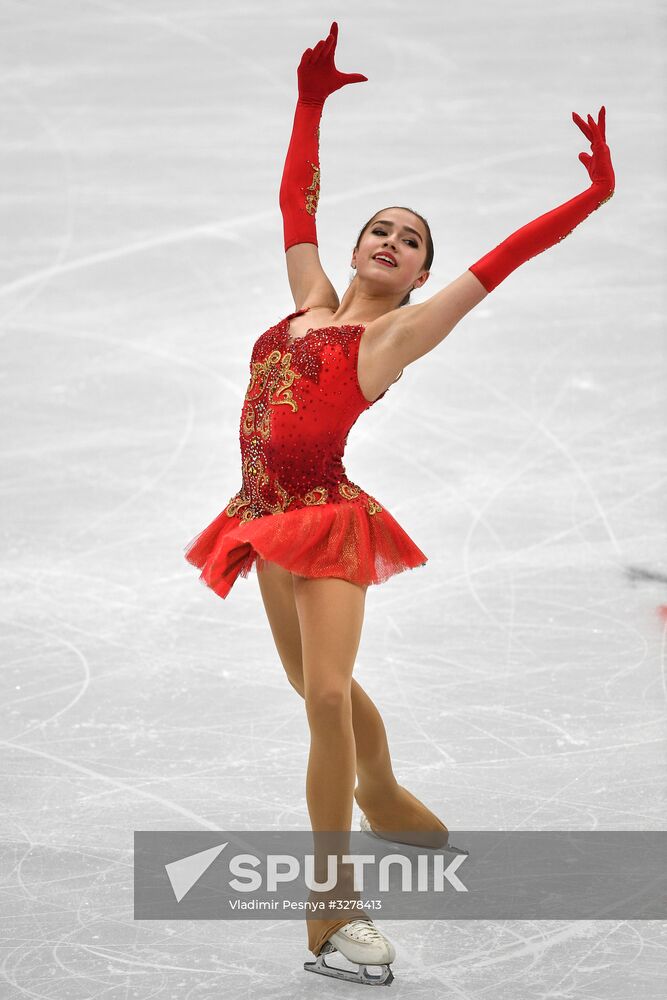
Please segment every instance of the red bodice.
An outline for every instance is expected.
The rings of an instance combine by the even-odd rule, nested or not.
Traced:
[[[229,508],[244,520],[323,503],[345,503],[356,500],[366,503],[369,513],[376,513],[377,502],[348,479],[342,460],[349,432],[360,414],[372,405],[363,395],[357,377],[358,352],[364,325],[312,328],[302,337],[289,339],[290,319],[307,311],[301,308],[261,335],[255,343],[250,362],[250,379],[240,419],[240,442],[242,461],[242,487],[230,502]]]
[[[357,375],[359,345],[365,328],[360,324],[310,329],[303,337],[289,339],[290,319],[308,310],[300,309],[265,331],[254,343],[250,363],[250,378],[240,418],[240,437],[242,485],[220,514],[184,549],[189,562],[202,570],[201,581],[224,599],[238,576],[247,576],[253,565],[272,561],[296,574],[308,577],[339,577],[361,585],[376,584],[403,570],[426,564],[427,558],[379,501],[348,479],[342,460],[349,432],[361,413],[372,405],[362,394]]]

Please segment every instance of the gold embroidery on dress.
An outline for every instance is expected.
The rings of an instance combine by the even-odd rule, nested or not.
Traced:
[[[255,448],[253,451],[246,455],[243,465],[243,478],[244,484],[249,484],[251,499],[254,507],[261,509],[266,509],[266,505],[262,501],[262,489],[269,481],[269,476],[265,468],[265,462],[262,454],[257,454]],[[258,439],[253,439],[251,445]]]
[[[249,440],[247,452],[243,464],[243,500],[231,505],[227,511],[248,507],[243,516],[244,521],[266,513],[283,513],[297,497],[289,495],[276,478],[271,476],[267,470],[266,456],[262,444],[270,439],[272,409],[274,405],[288,405],[295,413],[299,408],[291,389],[296,379],[301,379],[302,375],[291,367],[292,354],[275,349],[271,351],[263,361],[252,362],[250,383],[246,391],[241,426],[241,434]]]
[[[239,510],[245,507],[247,508],[250,503],[250,499],[245,497],[241,492],[231,499],[225,511],[229,517],[234,517],[238,515]],[[253,518],[254,514],[249,509],[244,511],[242,518],[242,520],[248,520]]]
[[[270,425],[271,411],[267,408],[261,416],[256,428],[257,434],[264,440],[268,440],[270,436]],[[252,403],[248,405],[252,407]]]
[[[229,516],[233,516],[239,507],[251,504],[253,509],[249,516],[243,516],[242,520],[248,520],[252,517],[261,515],[256,512],[277,513],[283,513],[298,496],[289,494],[275,476],[272,485],[270,475],[266,469],[264,453],[257,453],[253,448],[253,453],[249,453],[246,457],[243,464],[243,482],[249,484],[250,498],[235,504],[233,500],[228,507]],[[268,485],[277,495],[279,499],[269,499],[265,494],[264,487]],[[251,443],[250,448],[258,440],[254,439]]]
[[[328,497],[328,492],[325,486],[319,486],[314,488],[303,496],[303,500],[306,505],[313,505],[326,504]]]
[[[242,423],[242,431],[245,437],[251,437],[255,432],[255,411],[253,405],[249,404],[244,407]]]
[[[245,395],[246,400],[260,397],[264,391],[271,369],[275,367],[281,356],[279,350],[273,350],[264,361],[251,363],[251,380]]]
[[[276,478],[273,485],[280,499],[275,503],[271,503],[262,495],[261,487],[270,482],[270,478],[264,467],[262,457],[256,457],[250,461],[249,457],[244,464],[244,473],[251,482],[251,491],[254,495],[259,510],[273,514],[284,513],[294,500],[300,501],[306,506],[322,505],[329,502],[327,488],[323,486],[316,487],[302,495],[290,495]],[[242,491],[229,501],[224,513],[230,517],[239,516],[243,523],[258,516],[250,506],[252,501]],[[358,486],[347,483],[338,483],[338,492],[346,499],[355,499],[362,492]],[[373,497],[367,496],[367,512],[372,515],[382,511],[382,507]]]
[[[298,406],[293,397],[293,393],[291,387],[296,379],[301,379],[301,374],[290,367],[292,354],[288,352],[282,359],[280,369],[280,383],[275,387],[274,394],[274,398],[269,401],[289,405],[294,413],[298,410]]]
[[[246,402],[262,397],[270,377],[273,384],[269,386],[269,392],[274,391],[276,395],[285,394],[286,398],[277,400],[279,402],[287,402],[295,412],[298,408],[289,388],[295,380],[301,378],[301,374],[291,368],[291,353],[287,353],[283,356],[279,350],[274,350],[262,361],[252,363],[250,384],[245,395]]]
[[[252,363],[250,384],[246,392],[242,424],[242,432],[245,437],[251,438],[256,435],[267,441],[270,437],[271,412],[270,405],[260,412],[260,399],[268,387],[269,403],[289,405],[294,413],[299,408],[294,398],[291,387],[296,379],[301,378],[301,374],[291,368],[291,353],[281,355],[281,351],[273,350],[264,361]]]
[[[359,496],[361,491],[359,487],[353,484],[345,483],[339,483],[338,488],[340,495],[345,499],[353,499]]]
[[[297,499],[297,496],[289,496],[288,492],[283,488],[276,477],[275,484],[276,491],[281,495],[281,507],[278,513],[283,513],[293,500]]]
[[[243,463],[243,485],[241,491],[229,502],[225,511],[229,517],[237,516],[244,522],[264,515],[285,513],[290,507],[323,505],[335,501],[326,485],[315,486],[304,494],[290,495],[275,475],[269,471],[264,445],[271,438],[271,419],[274,405],[288,405],[294,413],[301,408],[294,398],[292,388],[296,380],[302,378],[302,373],[291,368],[293,353],[288,350],[274,349],[261,361],[252,362],[250,383],[246,392],[241,423],[241,432],[248,442]],[[359,500],[371,516],[383,510],[381,505],[353,482],[338,482],[333,488],[344,501]],[[316,208],[319,182],[319,171],[313,163],[312,202]]]

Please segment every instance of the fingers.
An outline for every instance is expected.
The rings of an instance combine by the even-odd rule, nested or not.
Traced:
[[[333,51],[335,53],[337,43],[338,33],[338,26],[336,21],[333,21],[332,23],[327,41],[327,52]]]
[[[336,21],[332,21],[329,34],[326,39],[321,40],[312,48],[306,49],[302,57],[302,63],[305,57],[311,57],[312,61],[317,61],[322,54],[326,58],[332,50],[335,50],[338,32],[338,25]]]
[[[326,39],[320,41],[316,47],[315,52],[316,57],[322,54],[324,58],[327,58],[331,53],[335,51],[337,41],[338,27],[337,22],[333,21],[330,30],[329,34]]]
[[[603,110],[601,109],[598,116],[598,123],[590,115],[588,116],[592,132],[594,137],[593,141],[600,143],[605,143],[605,137],[604,126],[605,124]]]
[[[605,133],[606,127],[606,110],[603,105],[600,109],[597,122],[589,113],[587,116],[587,122],[584,122],[582,118],[575,112],[572,113],[573,120],[591,143],[596,142],[606,142],[606,137]]]
[[[601,141],[599,130],[597,123],[593,117],[588,113],[587,117],[590,129],[592,134],[591,143],[597,141]]]
[[[592,145],[595,142],[606,142],[605,127],[605,109],[603,104],[599,112],[597,122],[592,115],[587,115],[588,122],[585,122],[574,110],[572,113],[572,120],[581,130]]]
[[[589,128],[579,115],[575,112],[572,112],[572,116],[573,120],[583,133],[590,142],[592,139],[591,133]]]

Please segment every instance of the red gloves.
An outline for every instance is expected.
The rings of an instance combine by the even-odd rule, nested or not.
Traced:
[[[613,196],[615,185],[615,178],[605,134],[605,107],[601,106],[597,124],[589,114],[587,125],[575,112],[571,117],[591,143],[593,156],[583,152],[578,157],[586,168],[592,182],[590,188],[558,207],[534,220],[513,234],[469,268],[489,293],[521,264],[563,239],[594,210]]]
[[[339,28],[334,20],[327,38],[318,42],[314,49],[306,49],[297,70],[298,96],[291,138],[284,166],[279,199],[283,219],[285,251],[297,243],[311,243],[318,245],[315,219],[320,192],[319,125],[324,103],[328,96],[349,83],[367,81],[365,75],[341,73],[335,66],[334,58]],[[587,190],[518,230],[469,268],[489,293],[521,264],[563,239],[594,210],[610,199],[614,192],[615,178],[605,134],[605,106],[600,109],[597,124],[589,114],[587,125],[575,112],[571,117],[591,143],[592,155],[581,153],[579,158],[586,168],[592,183]]]
[[[315,216],[319,197],[320,181],[319,146],[319,124],[325,99],[332,93],[349,83],[367,81],[364,75],[341,73],[333,64],[339,26],[333,21],[328,38],[318,42],[314,49],[306,49],[297,70],[298,84],[298,96],[291,138],[284,166],[279,198],[283,220],[285,251],[292,245],[304,242],[317,244]]]
[[[321,40],[316,46],[314,50],[308,49],[303,53],[297,72],[299,91],[299,100],[304,103],[322,106],[329,95],[349,83],[367,81],[367,77],[361,74],[343,74],[334,66],[334,57],[338,34],[338,24],[334,21],[331,26],[330,33],[326,40]]]

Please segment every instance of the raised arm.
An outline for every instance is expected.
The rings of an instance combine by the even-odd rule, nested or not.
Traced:
[[[329,95],[349,83],[367,81],[363,74],[345,74],[337,70],[334,64],[338,27],[334,20],[327,38],[318,42],[314,49],[307,49],[303,54],[297,71],[298,95],[291,138],[283,171],[279,199],[283,219],[284,239],[289,282],[297,309],[309,306],[324,306],[337,308],[339,303],[336,291],[323,269],[319,257],[316,223],[316,214],[320,189],[319,128],[324,102]]]
[[[588,114],[588,125],[574,112],[572,118],[591,143],[592,155],[581,153],[579,158],[586,168],[592,183],[585,191],[518,230],[474,264],[448,286],[423,303],[402,307],[374,322],[373,327],[387,321],[387,329],[376,333],[376,351],[390,354],[397,371],[435,348],[470,310],[520,265],[563,239],[598,207],[610,199],[614,193],[615,179],[605,135],[605,109],[603,105],[597,122]]]

